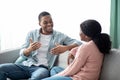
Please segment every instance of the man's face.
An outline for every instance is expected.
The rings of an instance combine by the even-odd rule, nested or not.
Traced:
[[[46,15],[48,16],[43,16],[39,22],[39,26],[40,25],[42,29],[42,33],[47,35],[52,33],[53,31],[53,23],[52,19],[50,15]]]

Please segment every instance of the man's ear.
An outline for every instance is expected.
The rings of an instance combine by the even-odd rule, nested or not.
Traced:
[[[38,24],[41,26],[40,21]]]

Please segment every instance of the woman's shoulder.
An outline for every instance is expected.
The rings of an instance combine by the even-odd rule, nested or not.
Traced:
[[[93,40],[90,41],[85,43],[84,46],[87,47],[96,47],[96,46]]]
[[[85,49],[87,51],[97,49],[97,47],[93,41],[92,40],[83,44],[78,48],[80,48],[84,50]]]
[[[79,47],[77,52],[82,55],[87,56],[89,56],[92,55],[90,56],[99,55],[97,54],[102,55],[99,53],[101,53],[93,41],[89,41],[89,42],[83,44]]]
[[[94,40],[93,42],[92,40],[88,42],[85,46],[86,50],[90,51],[91,52],[96,54],[97,53],[102,53],[100,51],[94,42]]]

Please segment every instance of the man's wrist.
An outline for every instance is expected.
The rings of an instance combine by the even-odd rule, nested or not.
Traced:
[[[24,50],[24,53],[27,57],[31,51],[32,50],[28,48]]]
[[[72,45],[67,46],[67,50],[71,50],[73,48],[79,46],[76,44]]]

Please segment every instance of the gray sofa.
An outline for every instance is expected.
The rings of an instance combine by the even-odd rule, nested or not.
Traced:
[[[116,49],[112,49],[109,55],[108,54],[106,55],[105,56],[102,68],[102,71],[100,76],[100,80],[120,80],[120,50]],[[1,52],[0,53],[0,64],[5,63],[11,63],[12,61],[12,63],[16,60],[19,55],[19,50],[21,49],[17,48],[19,49],[14,49]],[[68,66],[66,65],[67,59],[66,61],[68,53],[69,52],[66,52],[64,53],[59,56],[58,62],[58,66],[64,67]]]

